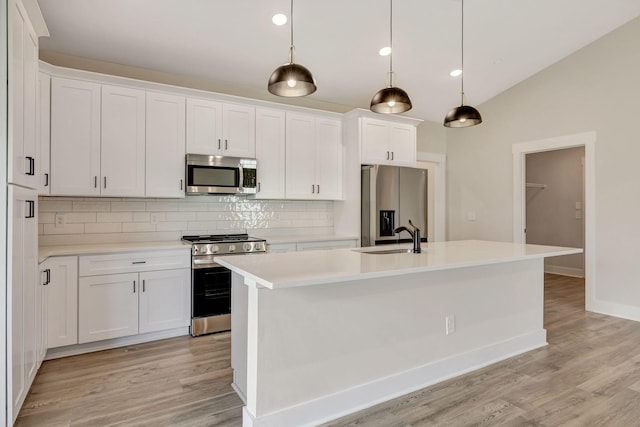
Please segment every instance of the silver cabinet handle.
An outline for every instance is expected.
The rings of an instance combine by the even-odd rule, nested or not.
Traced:
[[[136,282],[134,279],[133,284],[133,293],[136,293]]]
[[[180,179],[180,190],[183,190],[183,179]]]
[[[229,149],[228,148],[228,141],[229,140],[225,139],[225,150]]]
[[[386,153],[386,159],[389,160],[390,158],[390,153],[388,150]]]
[[[218,150],[222,149],[221,148],[221,139],[218,139]]]
[[[394,153],[392,150],[391,155],[391,160],[394,160]]]
[[[25,160],[29,161],[28,162],[28,170],[25,174],[30,176],[35,175],[35,160],[33,157],[29,156],[25,156]]]
[[[312,184],[312,194],[315,194],[315,185]]]
[[[97,188],[97,178],[99,177],[95,176],[94,177],[94,188]]]
[[[26,200],[26,203],[28,207],[28,214],[24,217],[28,219],[30,218],[34,218],[35,216],[35,201],[31,200]]]
[[[49,186],[49,173],[44,173],[45,177],[45,182],[44,186],[47,187]]]
[[[104,176],[104,187],[106,190],[107,186],[107,178],[108,177]]]
[[[142,291],[145,292],[146,292],[146,280],[143,280],[142,283]]]
[[[259,181],[257,184],[257,192],[260,192],[261,190],[261,186]]]
[[[45,282],[42,284],[45,286],[50,284],[51,278],[51,270],[49,269],[45,269],[44,272],[46,276]]]
[[[320,194],[320,185],[317,185],[317,194]]]
[[[145,261],[133,261],[132,264],[144,264],[147,262]]]

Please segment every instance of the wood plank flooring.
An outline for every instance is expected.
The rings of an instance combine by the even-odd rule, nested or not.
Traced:
[[[369,426],[373,427],[446,426],[640,426],[640,323],[584,312],[584,285],[581,279],[547,275],[545,279],[545,325],[550,345],[370,408],[327,424],[326,426]],[[196,338],[184,337],[44,362],[15,425],[22,426],[241,426],[241,401],[231,389],[230,336],[225,333]]]

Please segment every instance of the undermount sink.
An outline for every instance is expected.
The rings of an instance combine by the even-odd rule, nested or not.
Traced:
[[[358,250],[358,252],[360,252],[364,254],[373,254],[377,255],[382,254],[390,254],[413,253],[412,249],[389,249],[387,250],[372,250],[368,251]]]

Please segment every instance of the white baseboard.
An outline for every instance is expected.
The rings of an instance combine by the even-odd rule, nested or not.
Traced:
[[[141,334],[118,338],[81,344],[48,349],[44,360],[50,360],[69,356],[115,348],[163,339],[187,335],[189,334],[189,327],[183,327],[168,330]]]
[[[587,301],[586,310],[602,314],[616,317],[640,322],[640,307],[597,300]]]
[[[445,380],[473,371],[514,356],[546,345],[546,330],[542,330],[479,348],[420,366],[410,370],[402,372],[345,390],[272,413],[256,417],[249,412],[246,405],[243,409],[243,427],[265,427],[312,426],[324,423],[367,408],[377,404],[412,392]]]
[[[545,265],[544,269],[546,274],[547,273],[566,276],[572,277],[585,278],[584,269],[578,268],[568,267],[553,265]]]

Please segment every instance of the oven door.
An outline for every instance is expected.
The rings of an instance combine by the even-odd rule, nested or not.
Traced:
[[[214,264],[210,266],[202,268],[194,268],[192,274],[192,318],[198,318],[223,315],[231,313],[231,271],[217,264]]]

